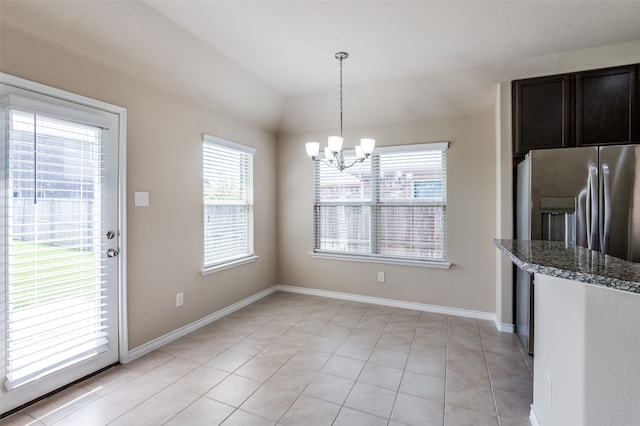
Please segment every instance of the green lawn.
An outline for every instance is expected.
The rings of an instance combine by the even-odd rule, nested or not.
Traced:
[[[9,270],[9,279],[10,301],[15,309],[31,305],[85,295],[89,297],[94,297],[94,291],[99,282],[99,276],[96,272],[99,262],[92,253],[45,244],[37,244],[13,240],[9,246],[10,265]]]

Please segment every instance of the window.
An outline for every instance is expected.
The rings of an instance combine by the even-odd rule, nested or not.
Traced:
[[[446,261],[446,150],[449,142],[440,143],[378,148],[370,159],[342,172],[319,161],[315,163],[315,253],[347,255],[356,257],[421,262],[428,264],[449,265]]]
[[[253,249],[253,155],[256,149],[207,135],[203,136],[203,194],[204,216],[204,263],[203,274],[254,260]]]

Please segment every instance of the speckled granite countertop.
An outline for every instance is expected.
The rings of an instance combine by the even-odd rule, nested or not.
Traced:
[[[640,263],[629,262],[578,246],[561,242],[550,241],[500,240],[494,240],[495,245],[513,261],[517,266],[525,271],[573,280],[589,284],[640,294]]]

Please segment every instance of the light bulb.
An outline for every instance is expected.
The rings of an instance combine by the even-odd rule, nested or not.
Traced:
[[[341,151],[342,151],[343,139],[342,137],[338,136],[329,136],[328,139],[328,143],[329,147],[333,153],[337,153]]]
[[[364,159],[365,157],[365,155],[361,146],[357,145],[355,148],[356,155],[358,159]]]
[[[360,145],[365,155],[369,155],[373,152],[375,145],[375,139],[365,138],[364,138],[360,140]]]
[[[316,158],[319,152],[319,148],[320,144],[317,142],[309,142],[305,144],[306,150],[307,155],[311,158],[314,159]]]
[[[328,161],[333,161],[335,157],[333,153],[329,147],[327,146],[324,151],[325,152],[325,156]]]

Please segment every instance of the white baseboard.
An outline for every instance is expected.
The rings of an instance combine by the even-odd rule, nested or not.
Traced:
[[[496,327],[499,331],[507,333],[514,333],[515,329],[514,324],[501,323],[497,321],[497,319],[496,318],[495,323]]]
[[[533,426],[540,426],[540,425],[532,405],[531,407],[529,419],[532,425]]]
[[[496,317],[494,313],[454,308],[404,301],[345,293],[284,285],[276,285],[276,290],[338,299],[367,303],[409,309],[443,314],[478,319],[488,320],[496,322]]]
[[[203,318],[167,334],[142,345],[128,352],[127,359],[119,361],[122,363],[127,363],[167,344],[196,330],[217,320],[261,299],[277,291],[276,286],[271,287],[213,313]]]

